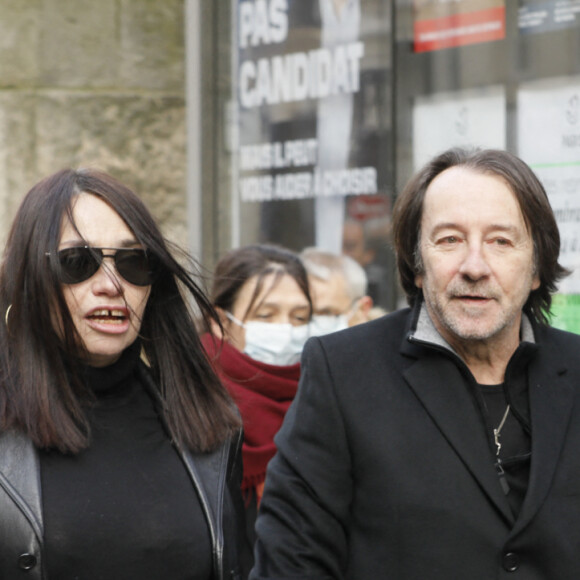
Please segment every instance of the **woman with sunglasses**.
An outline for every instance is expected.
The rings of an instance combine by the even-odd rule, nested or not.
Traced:
[[[213,335],[206,334],[203,338],[204,344],[224,382],[240,409],[244,424],[243,460],[244,468],[242,487],[246,508],[247,535],[250,545],[255,541],[254,525],[265,479],[267,464],[276,451],[274,437],[281,425],[286,412],[296,393],[300,374],[300,355],[308,336],[312,307],[306,271],[297,254],[283,247],[265,244],[256,244],[232,250],[222,257],[216,267],[211,295],[213,303],[220,316],[221,326],[213,324]]]
[[[151,580],[220,580],[244,577],[238,566],[242,546],[243,506],[241,501],[240,420],[234,405],[211,368],[196,332],[193,306],[200,312],[208,325],[214,311],[186,269],[174,258],[148,210],[133,192],[108,175],[88,170],[63,170],[38,183],[25,197],[12,224],[0,272],[0,472],[0,578]]]

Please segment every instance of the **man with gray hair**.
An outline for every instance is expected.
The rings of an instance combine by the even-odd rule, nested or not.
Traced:
[[[363,268],[353,259],[345,255],[334,254],[314,247],[310,247],[303,250],[300,256],[308,273],[309,284],[313,303],[313,320],[312,324],[313,334],[320,335],[339,330],[370,320],[370,312],[373,305],[372,298],[367,295],[367,277]]]

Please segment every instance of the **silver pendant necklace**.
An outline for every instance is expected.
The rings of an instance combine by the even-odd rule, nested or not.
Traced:
[[[494,441],[497,448],[496,452],[496,456],[499,456],[500,451],[502,446],[499,440],[501,432],[510,411],[510,405],[508,404],[502,419],[498,427],[493,430],[494,436]]]

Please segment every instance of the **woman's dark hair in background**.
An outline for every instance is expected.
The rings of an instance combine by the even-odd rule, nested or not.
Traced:
[[[558,261],[560,242],[558,227],[544,187],[530,168],[519,158],[505,151],[453,148],[437,156],[424,166],[408,183],[396,201],[393,212],[393,237],[399,273],[409,304],[413,305],[422,292],[415,284],[415,276],[423,272],[420,248],[421,225],[423,205],[426,190],[436,177],[449,168],[460,166],[483,174],[494,175],[503,179],[514,193],[533,241],[536,272],[541,280],[539,288],[532,291],[523,309],[530,317],[541,323],[547,323],[553,293],[557,288],[557,282],[569,273]]]
[[[150,213],[136,194],[109,175],[96,171],[66,169],[46,178],[34,186],[23,200],[10,231],[0,272],[0,430],[14,428],[22,431],[40,448],[56,448],[63,452],[77,452],[88,445],[90,436],[85,410],[92,397],[81,378],[81,368],[85,353],[63,295],[57,253],[63,220],[66,216],[73,224],[72,209],[76,197],[84,192],[94,195],[106,202],[125,222],[140,243],[154,259],[158,269],[143,318],[140,335],[143,351],[158,389],[166,422],[173,440],[192,451],[208,451],[216,447],[241,426],[237,411],[206,358],[195,327],[194,317],[201,316],[206,323],[216,318],[215,312],[190,272],[175,259]]]
[[[227,312],[231,312],[242,287],[250,278],[257,276],[257,283],[243,320],[247,317],[254,306],[257,298],[262,291],[265,277],[272,273],[276,274],[270,288],[275,286],[284,274],[288,274],[295,280],[307,299],[311,314],[312,304],[308,283],[307,273],[303,264],[298,255],[287,249],[279,246],[268,244],[254,244],[231,250],[220,259],[215,270],[211,298],[214,306],[218,307]]]

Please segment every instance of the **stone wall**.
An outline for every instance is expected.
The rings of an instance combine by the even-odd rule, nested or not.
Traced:
[[[184,0],[0,0],[0,241],[4,241],[7,229],[21,198],[37,180],[64,167],[92,166],[107,171],[137,191],[155,215],[167,236],[181,244],[187,242],[186,207],[186,142],[184,78]]]

